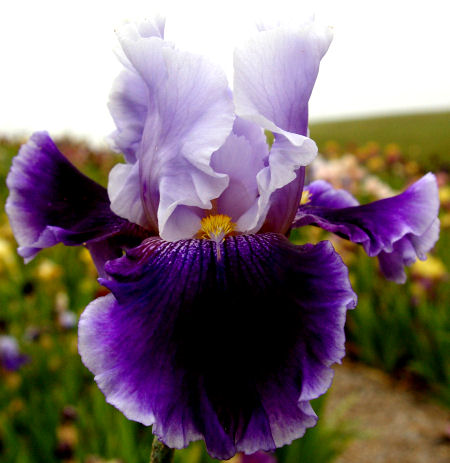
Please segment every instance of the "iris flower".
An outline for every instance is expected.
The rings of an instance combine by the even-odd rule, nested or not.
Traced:
[[[361,244],[370,256],[379,256],[382,270],[393,280],[403,281],[403,266],[425,255],[437,238],[437,188],[431,173],[398,196],[360,207],[349,194],[320,181],[309,184],[310,201],[300,206],[306,167],[318,153],[315,143],[308,137],[308,102],[322,58],[331,42],[330,30],[311,22],[296,28],[280,26],[264,29],[234,53],[234,92],[230,90],[224,73],[207,59],[176,48],[163,38],[164,22],[158,18],[138,25],[128,24],[118,31],[124,68],[113,84],[109,107],[117,129],[111,136],[115,148],[123,153],[126,162],[112,168],[107,190],[77,171],[58,150],[46,132],[35,133],[15,158],[7,182],[10,192],[6,207],[19,247],[18,251],[28,262],[42,249],[58,244],[87,246],[100,273],[100,283],[111,292],[89,303],[79,321],[79,352],[108,401],[129,418],[153,427],[153,432],[170,447],[181,448],[202,438],[212,456],[225,460],[240,451],[250,454],[259,450],[269,451],[293,441],[318,420],[309,402],[329,389],[333,373],[331,366],[344,357],[344,325],[347,310],[356,307],[347,269],[329,241],[295,246],[286,239],[291,229],[312,223]],[[274,134],[273,144],[267,145],[265,131]]]
[[[0,365],[7,370],[12,371],[16,371],[29,361],[28,356],[21,354],[19,348],[18,343],[15,337],[8,335],[0,335]]]

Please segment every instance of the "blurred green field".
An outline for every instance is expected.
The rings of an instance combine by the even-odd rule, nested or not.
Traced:
[[[86,304],[102,291],[96,280],[96,272],[85,249],[58,247],[44,251],[26,267],[16,255],[14,240],[3,211],[0,216],[0,334],[14,335],[30,361],[15,373],[0,369],[0,463],[71,462],[96,463],[113,459],[127,463],[148,461],[152,437],[150,429],[128,420],[106,402],[94,383],[92,376],[79,359],[76,343],[76,327],[67,327],[61,321],[61,313],[70,311],[79,316]],[[385,281],[379,274],[375,260],[367,258],[361,250],[338,239],[334,243],[350,268],[352,282],[359,297],[359,307],[348,316],[348,356],[383,369],[414,387],[419,387],[442,404],[450,406],[450,291],[447,265],[450,261],[450,192],[445,184],[450,148],[447,133],[450,123],[450,114],[430,116],[419,116],[316,125],[310,129],[327,158],[337,161],[351,148],[357,163],[371,167],[366,174],[380,176],[394,188],[402,188],[435,165],[441,173],[443,206],[441,216],[444,229],[430,265],[413,269],[407,284],[401,287]],[[319,425],[290,447],[276,451],[279,463],[330,463],[353,435],[347,422],[319,420]],[[62,140],[58,147],[83,171],[105,185],[108,171],[118,158],[109,152],[93,153],[84,145]],[[3,207],[7,194],[5,179],[18,144],[3,139],[0,143],[0,203]],[[176,463],[204,463],[212,461],[199,443],[176,453]],[[312,227],[292,234],[294,242],[316,241],[329,236]],[[320,416],[327,397],[314,402]],[[362,190],[358,196],[366,200],[372,194]],[[408,146],[419,146],[416,150],[409,151]],[[430,131],[442,138],[431,137]]]
[[[317,142],[320,152],[326,152],[329,141],[336,142],[339,146],[339,150],[345,152],[354,152],[357,148],[370,142],[375,142],[382,146],[394,143],[398,145],[407,160],[413,160],[418,162],[424,170],[435,171],[450,169],[450,112],[431,113],[400,115],[385,117],[353,119],[331,122],[315,123],[310,126],[310,136]]]

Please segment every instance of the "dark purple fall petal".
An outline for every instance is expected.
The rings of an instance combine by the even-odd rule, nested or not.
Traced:
[[[346,192],[334,189],[324,181],[314,182],[306,188],[312,194],[309,203],[300,206],[293,224],[296,227],[313,224],[363,246],[369,256],[379,256],[380,267],[387,278],[398,283],[404,283],[406,279],[403,267],[411,264],[418,258],[422,260],[426,259],[426,252],[431,250],[438,238],[439,232],[439,221],[437,217],[439,206],[438,190],[435,176],[429,172],[400,195],[363,205],[355,205],[356,200]]]
[[[225,460],[239,451],[253,453],[259,450],[272,450],[302,436],[306,429],[314,425],[317,418],[308,401],[328,390],[332,379],[331,365],[344,356],[344,326],[346,310],[355,306],[355,296],[349,283],[347,269],[328,241],[316,245],[294,246],[283,236],[275,234],[229,236],[223,241],[219,259],[215,243],[208,240],[184,240],[172,243],[151,237],[121,258],[108,262],[105,267],[110,279],[99,280],[113,293],[91,303],[81,317],[79,328],[79,349],[84,363],[96,375],[95,379],[109,402],[118,408],[129,418],[153,427],[154,432],[170,447],[181,448],[193,440],[204,439],[211,455]]]
[[[39,132],[32,135],[29,141],[20,148],[18,155],[14,158],[12,168],[6,180],[10,193],[6,203],[6,210],[19,247],[18,252],[27,261],[31,260],[41,249],[49,247],[61,242],[68,246],[86,244],[93,255],[100,272],[104,261],[121,255],[121,248],[125,243],[122,233],[126,233],[130,246],[138,243],[132,236],[143,238],[143,231],[134,225],[114,214],[110,209],[107,190],[82,174],[62,155],[46,132]]]

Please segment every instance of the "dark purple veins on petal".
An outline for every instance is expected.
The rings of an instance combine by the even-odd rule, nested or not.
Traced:
[[[171,243],[151,237],[121,258],[105,264],[109,279],[100,281],[115,295],[94,302],[87,308],[80,323],[80,351],[84,362],[96,375],[96,380],[110,402],[132,419],[154,426],[154,431],[168,446],[184,447],[192,440],[204,438],[210,453],[217,458],[229,458],[237,451],[254,452],[260,449],[271,450],[301,436],[317,420],[307,401],[324,393],[331,383],[331,364],[340,360],[344,354],[344,323],[346,310],[355,305],[355,296],[350,287],[346,267],[328,242],[296,248],[280,235],[263,234],[229,237],[223,242],[220,261],[216,259],[215,244],[206,240],[190,240]]]

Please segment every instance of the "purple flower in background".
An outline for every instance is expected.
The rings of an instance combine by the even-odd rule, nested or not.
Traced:
[[[235,52],[235,82],[231,93],[223,72],[205,58],[179,50],[163,39],[164,22],[159,20],[124,26],[119,32],[124,69],[114,83],[109,106],[117,128],[111,137],[116,149],[124,153],[126,162],[113,167],[106,190],[77,171],[63,156],[46,133],[36,133],[19,151],[7,180],[10,193],[6,208],[22,255],[28,261],[42,249],[60,243],[87,246],[101,275],[100,282],[112,292],[90,303],[79,322],[79,348],[84,364],[92,371],[107,400],[131,419],[153,427],[154,433],[170,447],[181,448],[193,440],[204,439],[211,456],[226,459],[241,451],[250,454],[260,450],[273,450],[301,436],[318,420],[309,402],[324,393],[332,383],[332,365],[344,357],[344,327],[346,311],[357,304],[345,266],[329,242],[293,246],[286,237],[293,226],[316,224],[362,244],[370,254],[402,266],[411,263],[413,249],[420,258],[437,239],[437,204],[435,179],[430,174],[398,197],[361,207],[347,194],[317,183],[310,185],[311,203],[300,206],[306,165],[314,159],[318,148],[307,136],[308,103],[321,60],[331,41],[330,31],[310,22],[296,29],[280,27],[265,30]],[[264,130],[274,133],[274,143],[268,148]]]
[[[17,341],[13,336],[5,335],[0,335],[0,363],[6,370],[13,371],[17,370],[23,365],[28,362],[28,356],[20,353],[19,347]]]

